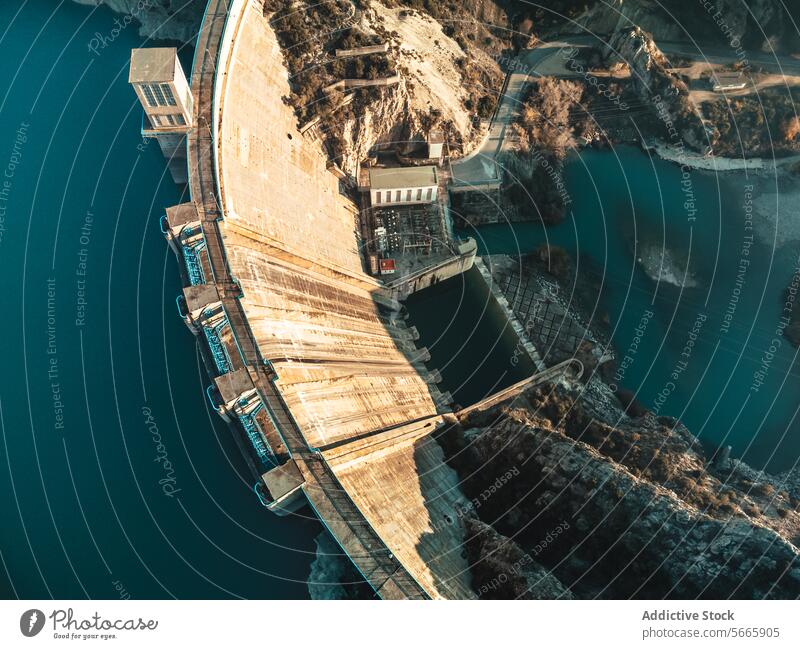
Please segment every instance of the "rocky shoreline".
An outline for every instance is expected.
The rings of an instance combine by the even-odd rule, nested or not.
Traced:
[[[605,384],[593,379],[587,384],[568,381],[519,393],[505,402],[464,417],[439,438],[451,465],[459,474],[465,494],[472,500],[476,519],[465,522],[475,591],[483,598],[793,598],[800,594],[800,506],[796,475],[768,476],[734,460],[711,462],[696,439],[677,420],[649,415],[630,417]]]
[[[655,152],[661,159],[694,169],[723,173],[729,171],[750,171],[767,170],[775,167],[782,168],[797,164],[800,160],[800,155],[777,157],[771,159],[759,158],[729,158],[712,155],[708,156],[693,154],[675,148],[663,142],[642,143],[643,149]]]

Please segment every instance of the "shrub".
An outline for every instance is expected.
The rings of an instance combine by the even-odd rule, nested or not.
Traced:
[[[487,94],[481,97],[478,102],[477,109],[478,115],[483,119],[487,119],[491,117],[494,111],[497,101],[496,97]]]
[[[572,113],[578,106],[583,93],[583,87],[576,82],[548,77],[544,77],[536,83],[525,102],[522,110],[517,133],[520,138],[520,145],[523,150],[534,148],[543,149],[558,158],[563,158],[566,154],[567,149],[575,144],[571,120]]]

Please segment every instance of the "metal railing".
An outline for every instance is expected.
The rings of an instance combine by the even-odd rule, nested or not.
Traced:
[[[198,243],[192,246],[188,245],[182,245],[182,250],[185,263],[190,283],[193,285],[200,285],[205,283],[206,279],[197,253],[204,248],[204,243]]]
[[[239,419],[255,451],[264,471],[274,468],[278,463],[274,454],[265,440],[260,428],[256,420],[256,415],[264,408],[263,403],[257,406],[254,410],[248,413],[240,415]]]
[[[216,366],[220,374],[224,374],[231,371],[232,365],[226,349],[220,338],[219,332],[221,328],[227,324],[227,321],[223,321],[223,323],[213,327],[204,326],[203,329],[207,342]]]

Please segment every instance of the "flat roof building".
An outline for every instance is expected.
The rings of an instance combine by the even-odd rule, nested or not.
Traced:
[[[129,76],[129,83],[172,82],[176,75],[176,71],[179,67],[176,48],[164,48],[150,47],[133,49],[131,53],[131,62]]]
[[[371,201],[374,208],[389,205],[428,203],[436,201],[438,190],[438,178],[436,166],[429,166],[390,168],[371,168],[369,172]]]
[[[714,92],[722,92],[732,90],[737,90],[744,89],[747,85],[747,78],[740,72],[717,72],[712,75],[711,80],[712,88]]]
[[[191,125],[193,104],[190,88],[178,59],[176,48],[140,48],[132,50],[129,75],[129,82],[134,88],[154,130],[169,129],[182,129]]]

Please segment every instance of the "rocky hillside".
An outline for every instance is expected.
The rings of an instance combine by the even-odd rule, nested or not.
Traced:
[[[749,0],[745,3],[738,0],[716,0],[716,6],[720,16],[724,17],[726,25],[723,35],[728,42],[738,40],[747,48],[769,52],[774,51],[784,53],[796,52],[800,46],[800,38],[796,25],[800,17],[800,7],[797,3],[778,0]]]
[[[267,0],[263,6],[280,41],[292,85],[292,96],[285,99],[295,108],[300,126],[311,125],[327,146],[330,157],[348,174],[355,176],[359,165],[378,146],[407,156],[419,153],[426,134],[433,128],[443,129],[455,152],[471,149],[485,131],[482,121],[491,115],[503,79],[498,65],[483,49],[470,47],[466,39],[441,24],[424,10],[371,0],[319,3],[304,1]],[[386,79],[399,75],[399,82],[384,87],[356,88],[336,87],[345,79]],[[336,50],[386,44],[386,53],[337,59]]]
[[[483,597],[724,598],[794,598],[800,595],[800,495],[788,476],[773,477],[755,471],[735,460],[710,461],[697,441],[679,422],[640,411],[638,418],[627,414],[605,384],[592,380],[588,386],[577,382],[534,388],[505,403],[462,417],[440,440],[480,520],[467,523],[472,533],[468,542],[475,590]]]

